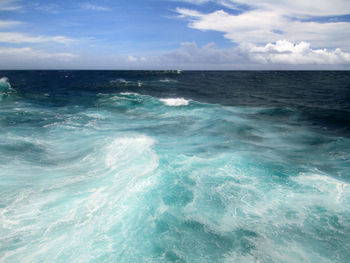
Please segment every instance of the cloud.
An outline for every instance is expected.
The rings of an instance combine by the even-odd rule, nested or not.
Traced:
[[[0,68],[7,69],[30,68],[45,68],[51,65],[56,65],[52,68],[62,63],[66,64],[79,56],[71,53],[52,53],[40,50],[33,49],[29,47],[18,48],[8,47],[0,47],[0,58],[1,56],[0,64]]]
[[[0,28],[9,28],[17,26],[23,24],[22,22],[18,21],[4,20],[0,20]]]
[[[305,41],[310,42],[315,46],[320,48],[327,47],[335,48],[340,47],[345,50],[350,48],[348,43],[350,43],[350,22],[335,22],[319,23],[312,21],[301,21],[285,16],[277,12],[266,10],[255,10],[247,11],[243,13],[235,15],[229,13],[223,10],[218,10],[211,13],[202,13],[191,9],[177,8],[176,10],[180,17],[189,20],[188,27],[200,30],[210,30],[222,32],[225,38],[237,43],[243,42],[262,43],[276,42],[280,39],[286,39],[292,42],[296,42]]]
[[[22,6],[15,4],[19,1],[17,0],[1,0],[0,3],[0,11],[13,11],[17,10],[22,9]]]
[[[132,55],[128,55],[127,60],[130,62],[139,62],[146,61],[146,58],[144,57],[137,57]]]
[[[256,9],[264,10],[268,10],[284,14],[284,15],[299,16],[320,16],[341,15],[345,15],[350,13],[350,5],[348,0],[320,0],[316,1],[312,0],[278,0],[280,1],[272,0],[262,0],[258,1],[254,0],[233,0],[228,2],[233,2],[237,4],[242,4],[247,5]]]
[[[202,5],[210,2],[233,9],[237,9],[243,6],[248,6],[250,9],[267,11],[271,11],[288,16],[300,17],[311,16],[330,16],[345,15],[350,14],[350,5],[348,0],[319,0],[316,2],[313,0],[292,0],[294,1],[286,0],[262,0],[258,1],[254,0],[173,0],[179,2],[185,2],[197,5]]]
[[[45,36],[31,36],[26,34],[15,32],[0,32],[0,42],[5,43],[35,43],[50,42],[54,42],[63,44],[67,44],[75,41],[76,40],[63,36],[55,36],[51,37]]]
[[[95,11],[110,11],[112,10],[108,7],[96,5],[89,3],[84,3],[83,5],[82,3],[82,8],[86,10]]]
[[[208,65],[231,64],[242,62],[244,59],[235,48],[227,49],[220,49],[216,47],[215,43],[210,43],[202,47],[198,47],[195,42],[185,42],[181,44],[180,48],[162,56],[161,59],[168,64],[180,64],[184,65],[187,64]]]
[[[71,59],[77,57],[77,55],[69,53],[51,53],[39,50],[37,50],[27,47],[22,48],[4,47],[0,47],[0,54],[1,56],[6,55],[10,55],[14,57],[19,56],[22,58],[26,58],[45,59],[49,59],[53,58],[66,61]]]
[[[34,3],[33,6],[34,9],[38,11],[54,14],[59,14],[61,10],[60,11],[60,7],[56,4],[48,3],[49,4],[38,3]]]
[[[179,49],[170,52],[158,58],[158,65],[171,65],[183,69],[278,69],[283,68],[287,69],[301,67],[304,69],[327,68],[336,68],[340,69],[350,67],[350,53],[345,52],[340,49],[331,50],[323,49],[312,49],[310,43],[302,42],[294,44],[285,40],[280,40],[275,43],[269,43],[265,45],[257,45],[250,43],[242,43],[238,46],[225,49],[219,49],[213,42],[202,47],[198,47],[196,43],[192,42],[182,43]]]
[[[310,47],[310,43],[302,42],[295,44],[285,40],[280,40],[275,43],[269,43],[264,46],[258,46],[251,44],[241,44],[240,46],[241,52],[247,54],[247,56],[251,61],[266,64],[270,63],[275,64],[304,65],[350,65],[350,53],[343,52],[341,49],[330,50],[324,49],[313,49]]]
[[[232,1],[228,0],[173,0],[171,1],[178,2],[183,2],[192,4],[197,5],[202,5],[206,4],[210,2],[213,2],[217,4],[231,9],[235,9],[237,8],[237,4]]]

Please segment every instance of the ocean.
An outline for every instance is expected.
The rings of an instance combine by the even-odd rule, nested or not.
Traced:
[[[0,262],[267,262],[350,262],[350,71],[3,71],[0,77]]]

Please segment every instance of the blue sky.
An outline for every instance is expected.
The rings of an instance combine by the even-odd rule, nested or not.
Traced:
[[[350,69],[350,1],[346,0],[293,0],[260,0],[141,0],[59,1],[48,1],[0,0],[0,69],[7,69],[235,69]]]

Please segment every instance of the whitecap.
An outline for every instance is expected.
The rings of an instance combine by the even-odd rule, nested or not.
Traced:
[[[177,82],[177,80],[166,78],[164,79],[159,80],[159,82],[168,83],[173,82]]]
[[[127,96],[132,95],[137,96],[140,94],[133,92],[121,92],[120,95],[125,95]]]
[[[163,98],[165,99],[161,99],[159,100],[165,104],[165,105],[170,106],[187,106],[191,100],[187,100],[183,98]]]
[[[129,81],[128,81],[122,78],[117,78],[119,79],[110,80],[109,83],[112,84],[120,83],[123,84],[128,84],[131,82]]]
[[[1,78],[0,79],[0,89],[4,89],[6,90],[11,89],[11,86],[8,78],[7,77],[3,77]]]

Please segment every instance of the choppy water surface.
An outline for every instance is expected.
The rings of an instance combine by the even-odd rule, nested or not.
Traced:
[[[350,72],[195,72],[81,71],[1,71],[0,89],[0,262],[350,262]]]

